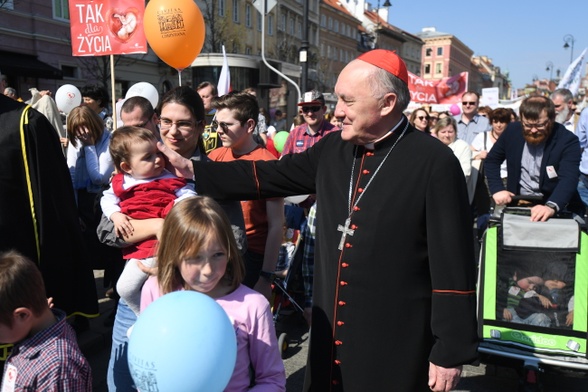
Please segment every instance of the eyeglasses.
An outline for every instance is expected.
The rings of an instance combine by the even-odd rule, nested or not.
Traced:
[[[427,120],[428,122],[429,118],[430,117],[423,116],[417,116],[418,119],[422,121],[425,120]]]
[[[149,118],[149,119],[139,124],[135,125],[137,127],[144,128],[151,122],[152,118]]]
[[[541,131],[545,129],[549,123],[549,120],[544,121],[546,122],[540,123],[530,123],[522,122],[523,127],[529,130],[534,129],[538,129],[536,130]]]
[[[171,129],[171,128],[174,124],[180,132],[188,132],[192,131],[192,130],[195,125],[193,122],[189,121],[179,121],[175,122],[165,118],[161,118],[159,122],[161,131],[162,130],[166,130]]]
[[[432,116],[428,119],[431,121],[436,121],[440,118],[436,116]]]
[[[473,101],[464,101],[463,100],[462,105],[466,106],[470,105],[471,106],[476,106],[477,104],[477,102]]]
[[[228,124],[224,122],[219,122],[215,120],[211,122],[211,128],[214,130],[218,129],[219,127],[223,130],[222,131],[226,133],[229,129],[230,126],[234,124]]]
[[[319,106],[302,106],[302,113],[306,113],[309,112],[309,111],[314,113],[319,111],[323,107]]]

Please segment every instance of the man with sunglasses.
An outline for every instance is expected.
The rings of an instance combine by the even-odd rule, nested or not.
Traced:
[[[462,114],[454,117],[457,123],[457,138],[465,141],[470,144],[478,133],[489,131],[491,127],[487,118],[478,113],[479,98],[480,98],[479,94],[473,91],[467,91],[462,96]]]
[[[531,221],[546,221],[557,213],[566,210],[582,216],[584,208],[577,191],[581,150],[578,138],[561,124],[555,121],[556,114],[554,103],[547,97],[535,96],[524,99],[519,110],[521,121],[510,123],[489,152],[485,162],[485,171],[490,192],[496,205],[505,205],[510,203],[515,195],[541,196],[542,203],[531,208]],[[500,166],[506,159],[508,175],[506,189],[500,175]]]
[[[299,110],[305,122],[291,131],[282,151],[282,156],[292,153],[299,153],[304,151],[316,143],[326,134],[338,128],[324,119],[326,108],[325,102],[323,94],[315,90],[306,92],[303,96],[303,102],[298,103]]]

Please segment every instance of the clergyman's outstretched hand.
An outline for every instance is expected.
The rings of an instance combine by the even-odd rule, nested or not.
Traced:
[[[162,152],[166,159],[166,168],[177,176],[189,179],[192,179],[194,176],[194,169],[191,160],[184,157],[169,148],[164,144],[158,141],[157,145],[158,149]]]

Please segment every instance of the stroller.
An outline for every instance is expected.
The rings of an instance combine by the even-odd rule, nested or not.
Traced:
[[[284,239],[279,253],[279,257],[272,285],[272,311],[274,323],[277,329],[278,345],[283,359],[290,343],[287,332],[282,330],[278,330],[278,326],[283,318],[295,312],[303,313],[304,311],[299,301],[304,299],[304,291],[302,287],[302,274],[301,267],[303,244],[303,240],[299,225],[293,224],[291,220],[287,219],[290,224],[286,224],[284,232]]]
[[[573,218],[563,219],[553,218],[545,222],[530,222],[530,208],[506,207],[498,217],[495,212],[483,237],[480,259],[478,283],[478,312],[480,343],[479,350],[482,361],[489,364],[514,365],[521,377],[519,381],[520,391],[541,391],[540,373],[547,371],[582,374],[588,371],[587,343],[588,339],[588,235]]]

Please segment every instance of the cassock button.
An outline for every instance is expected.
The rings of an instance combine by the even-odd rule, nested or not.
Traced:
[[[342,321],[337,321],[337,326],[343,326],[345,323]]]
[[[332,380],[332,384],[334,385],[338,385],[339,383],[339,381],[337,380]]]
[[[363,188],[358,188],[358,192],[361,193],[363,192]]]
[[[350,248],[353,246],[349,243],[346,243],[345,246],[346,248]]]
[[[355,230],[359,227],[356,225],[351,225],[351,227],[354,231]]]
[[[341,361],[339,360],[334,360],[335,365],[340,365],[341,363]]]
[[[346,286],[348,283],[345,281],[340,281],[340,286]]]
[[[374,156],[374,152],[370,151],[369,151],[365,154],[369,157]]]
[[[357,206],[354,206],[353,209],[354,211],[358,211],[361,209]]]
[[[341,264],[342,268],[346,268],[350,265],[349,264],[344,262]]]
[[[365,175],[366,175],[370,173],[370,171],[366,169],[365,169],[361,172]]]
[[[338,304],[340,306],[345,306],[346,304],[346,302],[344,301],[339,301]]]
[[[333,343],[338,346],[339,346],[343,344],[343,342],[339,340],[337,340]]]

